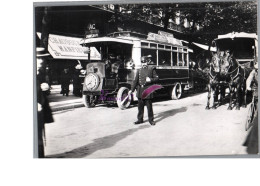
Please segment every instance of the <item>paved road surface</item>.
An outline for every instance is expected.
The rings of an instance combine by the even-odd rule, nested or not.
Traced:
[[[207,93],[201,93],[187,96],[179,100],[166,100],[153,103],[155,116],[156,126],[151,126],[147,121],[147,114],[145,109],[145,124],[133,125],[133,122],[136,121],[137,107],[134,106],[126,110],[121,110],[115,107],[98,106],[92,109],[80,108],[56,112],[54,114],[55,123],[46,125],[46,133],[47,139],[46,156],[51,157],[80,158],[120,157],[144,157],[167,156],[209,155],[225,155],[246,154],[245,148],[242,144],[246,136],[244,125],[247,109],[243,108],[239,111],[236,110],[228,111],[226,105],[220,107],[215,110],[205,110]]]

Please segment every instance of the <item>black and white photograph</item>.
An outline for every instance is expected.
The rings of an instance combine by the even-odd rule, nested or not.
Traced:
[[[34,31],[33,35],[34,85],[34,158],[163,158],[186,157],[259,157],[258,112],[258,17],[258,0],[222,1],[210,1],[166,2],[125,1],[114,3],[107,1],[69,3],[68,1],[56,3],[33,2],[33,21]]]

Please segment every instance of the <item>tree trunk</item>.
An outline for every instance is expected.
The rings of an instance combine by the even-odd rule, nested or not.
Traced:
[[[47,52],[48,48],[48,42],[50,27],[50,20],[49,13],[50,9],[47,7],[45,7],[44,11],[44,15],[42,21],[42,27],[41,40],[41,44],[40,42],[41,47],[44,47]]]

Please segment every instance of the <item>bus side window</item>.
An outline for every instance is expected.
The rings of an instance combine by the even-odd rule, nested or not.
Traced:
[[[172,52],[172,54],[173,66],[177,66],[177,60],[178,62],[177,56],[177,52]]]
[[[159,65],[168,66],[172,65],[171,64],[171,52],[169,51],[158,50],[158,55]]]
[[[141,56],[146,56],[150,55],[153,57],[151,58],[152,64],[148,64],[151,65],[156,65],[157,63],[157,57],[156,50],[151,49],[147,49],[143,48],[141,50]]]
[[[179,57],[178,66],[183,66],[184,65],[183,62],[184,64],[183,57],[183,53],[179,53]]]
[[[184,53],[184,66],[188,66],[188,57],[187,53]]]

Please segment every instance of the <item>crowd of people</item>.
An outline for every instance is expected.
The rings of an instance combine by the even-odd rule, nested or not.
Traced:
[[[69,86],[72,80],[73,88],[73,92],[72,90],[73,95],[78,96],[76,97],[81,97],[82,95],[82,89],[83,77],[82,79],[81,75],[84,75],[85,71],[84,71],[82,66],[80,65],[82,64],[77,64],[71,73],[69,68],[64,68],[61,74],[60,82],[61,84],[61,92],[60,92],[64,97],[65,95],[68,96],[69,94]]]

